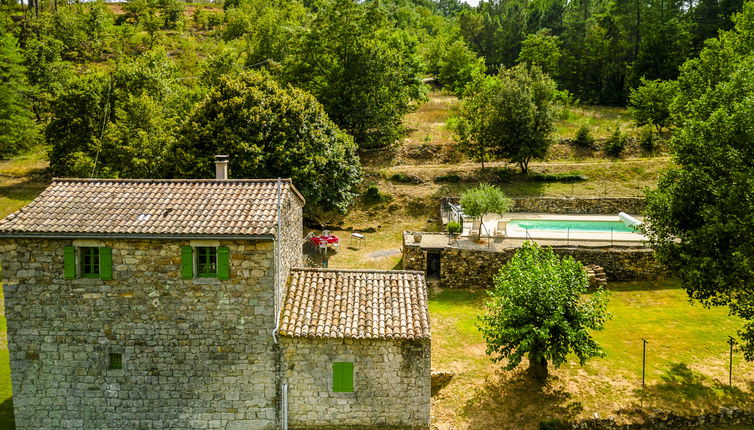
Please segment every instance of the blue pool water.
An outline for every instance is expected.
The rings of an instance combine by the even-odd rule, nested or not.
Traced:
[[[632,228],[628,226],[621,221],[594,221],[572,220],[525,220],[512,220],[507,225],[515,226],[524,229],[546,231],[565,231],[569,229],[571,231],[594,232],[610,232],[612,228],[612,232],[635,232]]]

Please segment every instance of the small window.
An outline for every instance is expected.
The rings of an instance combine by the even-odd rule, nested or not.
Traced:
[[[120,353],[109,353],[108,356],[108,367],[111,371],[112,370],[122,369],[122,354]]]
[[[196,247],[196,253],[197,277],[217,277],[217,247]]]
[[[353,383],[353,362],[333,362],[333,383],[332,388],[333,392],[354,392]]]
[[[80,272],[82,277],[91,278],[96,278],[100,276],[100,261],[99,248],[95,247],[80,247]]]

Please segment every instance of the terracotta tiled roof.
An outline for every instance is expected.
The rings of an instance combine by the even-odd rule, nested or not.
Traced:
[[[414,271],[384,271],[321,269],[292,269],[290,277],[288,290],[281,319],[280,334],[289,337],[391,339],[429,339],[430,335],[426,284],[422,273]]]
[[[277,180],[129,180],[107,179],[54,179],[49,187],[28,205],[0,221],[0,235],[29,234],[72,234],[179,235],[271,235],[275,232],[277,208]],[[301,198],[289,179],[281,181],[281,199],[288,199],[292,194]]]

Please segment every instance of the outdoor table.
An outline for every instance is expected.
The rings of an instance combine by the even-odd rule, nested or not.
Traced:
[[[318,246],[323,243],[325,243],[329,246],[337,245],[339,243],[339,239],[337,236],[331,235],[329,236],[314,236],[310,239],[314,244]]]

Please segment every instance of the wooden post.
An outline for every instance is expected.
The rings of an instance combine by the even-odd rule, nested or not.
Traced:
[[[646,346],[648,342],[643,338],[642,337],[643,345],[643,350],[642,371],[642,388],[645,388],[645,377],[646,357]]]

